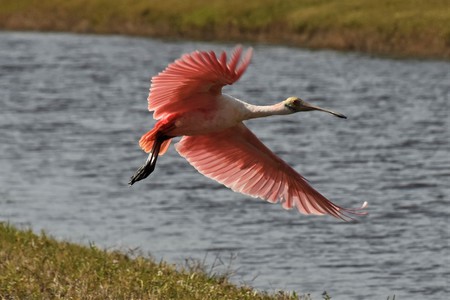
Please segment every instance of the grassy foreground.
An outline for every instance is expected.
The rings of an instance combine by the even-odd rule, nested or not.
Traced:
[[[162,262],[157,263],[150,259],[139,256],[133,258],[120,252],[110,252],[93,247],[86,247],[66,242],[59,242],[47,236],[43,233],[39,236],[34,234],[29,230],[25,231],[17,229],[7,224],[0,223],[0,299],[269,299],[300,299],[294,294],[280,293],[272,295],[255,291],[247,287],[237,287],[229,283],[225,276],[210,276],[199,268],[193,268],[181,270],[172,265]]]
[[[125,0],[0,0],[0,28],[12,30],[70,31],[75,32],[104,33],[211,40],[244,41],[276,43],[313,48],[329,48],[341,50],[352,50],[384,55],[429,57],[450,59],[450,12],[448,0],[253,0]]]

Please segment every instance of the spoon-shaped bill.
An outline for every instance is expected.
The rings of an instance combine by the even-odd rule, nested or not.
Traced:
[[[326,112],[335,116],[341,118],[347,119],[347,117],[341,113],[335,112],[331,110],[319,107],[311,104],[305,101],[304,101],[303,105],[309,110],[316,110]]]

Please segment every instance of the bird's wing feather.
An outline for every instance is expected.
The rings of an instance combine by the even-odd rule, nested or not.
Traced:
[[[343,219],[350,218],[348,214],[366,214],[360,210],[366,206],[356,209],[345,209],[331,202],[318,192],[298,173],[266,147],[243,123],[242,123],[234,127],[218,133],[198,136],[184,136],[180,142],[174,146],[180,155],[184,157],[201,173],[221,183],[235,191],[248,195],[261,198],[273,203],[281,201],[285,209],[289,209],[295,206],[302,214],[315,214],[319,215],[328,214]]]
[[[219,58],[213,51],[207,52],[200,52],[198,51],[186,54],[169,65],[164,71],[153,77],[148,98],[148,109],[154,112],[154,119],[161,119],[169,114],[182,112],[183,109],[189,108],[189,110],[200,108],[207,109],[209,104],[208,101],[211,97],[202,97],[202,94],[211,94],[216,95],[220,94],[223,86],[232,84],[240,78],[248,66],[252,56],[252,48],[248,49],[241,62],[240,61],[243,50],[241,46],[236,46],[228,63],[226,53],[222,52]]]

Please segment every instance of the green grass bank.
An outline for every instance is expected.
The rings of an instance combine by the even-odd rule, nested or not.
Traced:
[[[162,262],[155,262],[150,258],[136,255],[131,256],[117,251],[105,251],[93,246],[87,247],[65,242],[59,242],[43,233],[36,235],[30,230],[19,230],[7,224],[0,223],[0,299],[268,299],[311,299],[286,293],[269,294],[256,291],[248,287],[238,287],[229,283],[226,276],[212,275],[204,271],[201,266],[182,268]]]
[[[6,30],[64,31],[83,33],[119,34],[157,37],[225,41],[244,41],[282,44],[317,49],[322,48],[357,51],[380,55],[450,59],[450,10],[448,0],[251,0],[163,0],[13,0],[0,0],[0,28]]]

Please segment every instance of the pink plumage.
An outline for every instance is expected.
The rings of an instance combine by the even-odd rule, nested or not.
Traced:
[[[187,112],[198,109],[212,109],[213,99],[209,99],[196,97],[198,94],[207,93],[213,96],[221,94],[221,88],[226,85],[230,85],[237,81],[243,74],[250,62],[252,55],[252,49],[247,50],[244,59],[238,68],[238,64],[243,51],[241,47],[236,47],[230,60],[227,64],[226,53],[223,51],[219,59],[214,52],[194,52],[190,54],[185,54],[179,59],[172,63],[162,72],[158,75],[152,78],[150,93],[148,99],[148,107],[149,111],[154,111],[154,119],[160,119],[172,113]],[[211,104],[207,102],[211,100]]]
[[[285,209],[297,208],[301,213],[321,215],[328,214],[338,218],[347,219],[352,215],[365,215],[364,209],[367,205],[366,201],[359,209],[345,209],[331,202],[313,188],[303,177],[266,147],[242,122],[248,119],[278,115],[285,115],[303,111],[319,110],[327,112],[339,117],[346,118],[341,114],[312,105],[297,97],[290,97],[279,103],[267,106],[256,106],[221,93],[222,87],[234,83],[242,76],[249,64],[252,56],[252,48],[248,50],[241,61],[242,47],[237,46],[228,62],[225,51],[218,58],[214,52],[194,52],[183,56],[171,64],[162,72],[153,78],[148,99],[148,109],[154,112],[154,118],[158,120],[153,129],[143,135],[139,144],[150,155],[145,164],[140,168],[131,179],[130,184],[145,178],[154,170],[158,156],[166,151],[172,138],[178,136],[184,136],[175,148],[193,166],[202,174],[219,182],[237,192],[251,196],[261,198],[273,203],[281,202]]]

